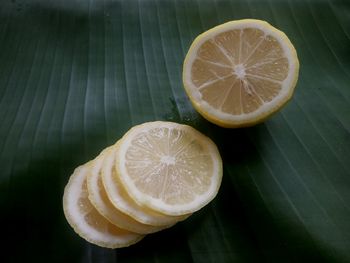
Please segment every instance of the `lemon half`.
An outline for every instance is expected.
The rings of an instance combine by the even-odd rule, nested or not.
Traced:
[[[285,34],[264,21],[251,19],[245,19],[230,22],[217,26],[199,35],[192,44],[186,56],[183,67],[183,81],[186,92],[196,110],[206,119],[222,127],[237,127],[250,126],[263,121],[284,106],[292,96],[298,79],[299,65],[297,54],[295,48]]]

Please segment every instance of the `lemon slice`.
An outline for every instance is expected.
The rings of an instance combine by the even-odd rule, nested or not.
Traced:
[[[78,235],[79,235],[86,240],[101,247],[114,248],[125,247],[133,244],[139,241],[143,238],[143,235],[130,232],[119,228],[109,222],[101,215],[97,211],[90,202],[88,198],[87,182],[86,178],[88,170],[88,165],[83,165],[76,169],[70,178],[68,183],[65,188],[63,199],[63,207],[65,216],[68,222]]]
[[[121,184],[119,180],[119,173],[116,173],[115,165],[116,159],[119,159],[119,156],[116,156],[116,151],[118,147],[119,142],[114,149],[110,154],[106,155],[104,161],[103,166],[101,171],[103,184],[109,199],[116,208],[126,214],[138,221],[145,224],[156,226],[168,227],[175,224],[177,222],[185,219],[190,215],[180,216],[169,216],[155,212],[146,207],[143,207],[137,204],[129,195]]]
[[[118,157],[116,161],[116,168],[120,176],[120,180],[131,197],[138,203],[161,213],[175,216],[195,212],[211,201],[217,194],[222,178],[222,161],[216,145],[208,138],[190,126],[169,122],[158,121],[145,123],[134,127],[126,133],[120,142],[118,149]]]
[[[88,197],[91,202],[101,215],[108,219],[111,223],[119,227],[136,233],[143,234],[147,234],[157,232],[169,226],[155,226],[143,224],[137,221],[133,218],[122,212],[114,206],[108,198],[107,194],[105,190],[102,182],[101,171],[104,160],[108,155],[112,153],[112,146],[106,149],[92,162],[88,172],[87,182],[88,192],[89,193]]]
[[[298,77],[299,65],[296,50],[286,35],[266,22],[252,19],[245,19],[226,23],[213,28],[198,36],[192,44],[186,56],[183,67],[183,81],[185,89],[195,109],[204,117],[215,124],[225,127],[234,127],[251,126],[264,120],[277,111],[292,97]]]

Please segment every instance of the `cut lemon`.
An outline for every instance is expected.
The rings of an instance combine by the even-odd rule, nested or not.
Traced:
[[[296,50],[286,35],[266,22],[252,19],[243,19],[245,20],[232,21],[213,28],[199,35],[192,44],[186,56],[183,67],[183,81],[185,89],[195,109],[204,117],[214,123],[223,127],[236,127],[251,126],[264,120],[277,111],[291,98],[298,78],[299,66]]]
[[[217,194],[222,178],[222,161],[216,145],[208,138],[190,126],[169,122],[158,121],[146,123],[136,126],[126,133],[120,142],[117,150],[116,167],[121,182],[129,194],[139,205],[148,207],[153,210],[168,215],[177,216],[195,212],[211,201]]]
[[[77,168],[74,172],[64,190],[63,205],[65,217],[76,233],[86,240],[92,243],[103,247],[112,248],[126,247],[137,242],[143,238],[143,235],[130,232],[117,227],[109,222],[101,215],[97,211],[90,202],[88,198],[88,192],[86,179],[88,170],[88,165],[84,165]]]
[[[108,198],[107,194],[105,190],[102,182],[101,171],[104,160],[109,154],[114,153],[111,146],[102,152],[91,164],[89,168],[88,175],[88,179],[87,183],[89,195],[89,199],[94,206],[98,211],[98,212],[106,218],[113,224],[119,227],[136,233],[145,234],[153,233],[161,230],[167,227],[170,227],[170,225],[165,227],[155,226],[140,223],[133,218],[122,212],[114,206]]]
[[[119,178],[119,173],[116,173],[115,165],[116,159],[120,159],[116,152],[119,143],[118,142],[113,151],[109,154],[105,156],[101,171],[103,184],[109,199],[116,208],[117,209],[128,215],[141,223],[165,228],[175,224],[177,222],[185,219],[190,215],[180,216],[170,216],[162,214],[155,212],[148,208],[139,205],[130,197],[128,193],[121,184]]]

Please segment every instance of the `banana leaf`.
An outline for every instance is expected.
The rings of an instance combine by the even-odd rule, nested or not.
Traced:
[[[137,1],[107,0],[74,1],[62,0],[2,0],[0,4],[0,182],[1,262],[260,262],[350,262],[350,2],[346,0],[214,0],[141,0]],[[169,229],[149,236],[134,246],[113,250],[101,248],[88,243],[76,235],[64,218],[62,207],[63,189],[75,167],[95,157],[102,149],[118,140],[131,126],[151,120],[167,120],[191,125],[212,138],[218,146],[224,162],[224,177],[220,192],[213,202],[187,220]],[[250,128],[224,129],[210,123],[201,117],[193,108],[183,89],[181,77],[183,59],[191,43],[198,34],[218,24],[242,18],[263,19],[285,32],[296,47],[301,65],[299,79],[293,99],[279,112],[263,123]]]

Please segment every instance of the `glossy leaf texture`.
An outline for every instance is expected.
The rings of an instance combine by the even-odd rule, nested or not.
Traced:
[[[258,262],[350,262],[350,2],[339,0],[260,0],[188,0],[90,1],[46,0],[3,0],[0,4],[0,216],[3,262]],[[63,189],[75,167],[93,158],[104,148],[118,140],[131,126],[151,120],[168,120],[191,125],[211,137],[217,144],[224,160],[224,178],[219,194],[211,204],[185,221],[167,230],[151,235],[132,247],[114,250],[100,248],[86,242],[75,234],[65,220],[62,209]],[[237,129],[224,129],[209,123],[196,113],[184,92],[181,77],[183,59],[192,41],[201,32],[224,22],[243,18],[253,18],[266,20],[287,34],[297,49],[301,66],[299,80],[294,97],[285,108],[264,123],[251,128]]]

